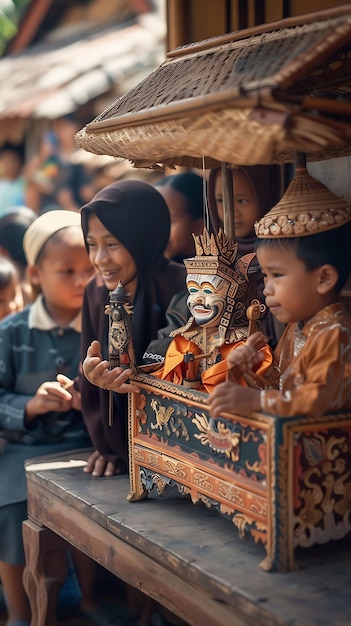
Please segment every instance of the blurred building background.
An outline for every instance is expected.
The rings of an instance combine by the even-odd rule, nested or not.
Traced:
[[[67,116],[74,116],[78,127],[82,127],[159,66],[165,58],[166,52],[178,46],[241,29],[310,12],[347,4],[347,0],[215,0],[110,0],[2,0],[0,4],[0,79],[2,87],[0,91],[0,147],[7,143],[19,145],[27,162],[38,152],[43,132],[52,128],[55,120]],[[98,156],[78,149],[72,157],[77,162],[83,162],[92,169],[101,168],[101,184],[109,181],[109,174],[105,180],[106,170],[113,164],[112,176],[127,175],[130,169],[128,162],[116,164],[110,157]],[[325,170],[326,177],[330,172],[328,166]]]

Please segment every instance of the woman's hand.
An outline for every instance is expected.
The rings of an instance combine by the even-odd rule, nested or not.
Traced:
[[[100,477],[102,476],[109,477],[117,475],[121,473],[121,469],[115,466],[114,462],[107,461],[96,449],[89,457],[86,465],[83,470],[86,473],[91,473],[95,477]]]
[[[218,418],[226,412],[233,413],[245,414],[253,412],[260,411],[261,407],[260,402],[260,390],[255,389],[243,386],[235,382],[227,381],[217,385],[209,396],[208,402],[210,409],[211,417]]]
[[[129,377],[133,373],[131,369],[125,369],[118,367],[111,369],[108,361],[102,359],[101,346],[99,342],[95,340],[88,349],[86,357],[83,362],[83,373],[89,382],[101,388],[113,391],[118,393],[139,392],[139,388],[135,385],[127,382]]]
[[[52,411],[65,412],[72,408],[72,395],[56,381],[51,382],[44,382],[38,389],[34,397],[29,400],[26,406],[26,422],[29,423],[38,416]]]

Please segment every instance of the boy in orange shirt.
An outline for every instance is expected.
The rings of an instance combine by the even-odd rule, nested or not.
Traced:
[[[349,248],[351,236],[351,207],[308,174],[305,168],[297,168],[296,175],[283,197],[254,227],[258,238],[257,257],[264,276],[266,305],[279,321],[287,325],[274,354],[273,367],[259,380],[255,379],[255,386],[243,388],[234,378],[218,385],[210,395],[209,404],[212,416],[217,417],[225,412],[249,413],[257,411],[284,416],[306,415],[315,416],[350,407],[351,391],[351,319],[337,298],[350,273],[351,259]],[[251,341],[258,338],[254,336],[245,346],[232,352],[228,357],[229,366],[235,365],[248,374],[262,359],[261,352],[252,347]]]

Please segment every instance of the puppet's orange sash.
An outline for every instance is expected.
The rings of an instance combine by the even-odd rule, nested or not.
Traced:
[[[179,335],[172,340],[167,350],[163,367],[151,374],[161,379],[181,385],[184,377],[186,366],[184,360],[184,356],[188,351],[196,355],[202,354],[200,348],[194,343]],[[225,344],[218,349],[223,359],[202,373],[201,378],[203,390],[210,393],[216,385],[226,380],[228,369],[226,358],[230,351],[246,342],[244,341],[238,341],[237,343],[231,344]],[[255,374],[263,376],[272,363],[273,357],[269,347],[265,346],[262,350],[264,354],[264,359],[256,369]],[[244,386],[248,386],[244,378],[240,377],[237,382]]]

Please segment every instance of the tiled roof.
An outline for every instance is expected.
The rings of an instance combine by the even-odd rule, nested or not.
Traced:
[[[69,113],[93,99],[109,91],[114,86],[118,87],[117,93],[123,93],[151,71],[165,58],[165,25],[156,14],[142,15],[134,23],[110,25],[96,29],[80,27],[68,32],[55,31],[55,38],[31,46],[22,52],[5,57],[0,60],[0,122],[9,118],[44,118],[53,119]]]

